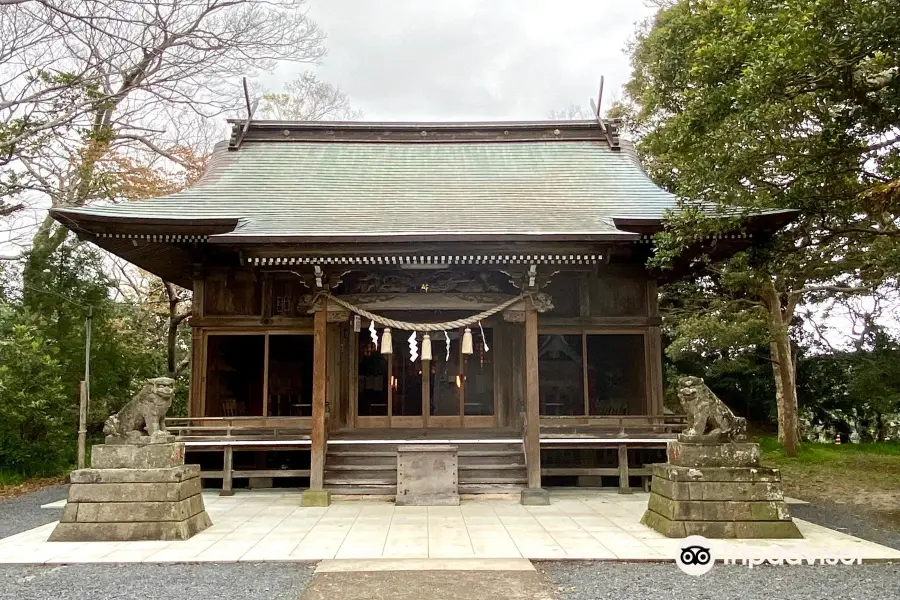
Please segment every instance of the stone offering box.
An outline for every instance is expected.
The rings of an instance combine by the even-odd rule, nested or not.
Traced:
[[[67,502],[59,522],[48,541],[98,541],[185,540],[212,525],[203,504],[199,465],[184,465],[184,444],[168,440],[162,443],[110,444],[92,446],[91,468],[72,471]]]
[[[420,444],[422,445],[400,445],[397,450],[397,483],[396,506],[459,506],[458,483],[458,464],[457,447],[452,445]]]
[[[667,451],[668,463],[653,465],[650,496],[647,510],[640,522],[670,537],[702,536],[709,538],[802,538],[791,518],[783,496],[780,471],[759,466],[759,446],[751,443],[695,443],[684,441],[669,441]]]

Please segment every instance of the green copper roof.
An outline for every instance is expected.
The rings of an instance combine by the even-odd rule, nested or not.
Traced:
[[[590,239],[624,234],[613,225],[613,217],[658,219],[675,206],[675,197],[657,187],[642,171],[630,144],[622,140],[622,151],[614,151],[604,139],[416,143],[367,141],[266,141],[247,138],[236,151],[219,146],[202,181],[190,189],[169,196],[108,206],[55,211],[61,217],[112,217],[125,220],[237,218],[235,231],[215,236],[237,241],[268,237],[332,240],[392,236],[407,240],[454,236],[530,237],[563,236]]]

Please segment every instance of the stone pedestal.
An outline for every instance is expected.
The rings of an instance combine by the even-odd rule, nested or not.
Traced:
[[[751,443],[695,443],[687,441],[670,441],[667,450],[668,463],[653,466],[650,497],[647,510],[641,522],[671,538],[699,535],[709,538],[802,538],[800,532],[792,521],[783,496],[780,471],[759,466],[759,446]]]
[[[397,483],[396,506],[455,506],[459,504],[458,485],[458,459],[456,446],[446,445],[424,444],[420,445],[400,445],[397,450]]]
[[[59,523],[50,536],[49,541],[123,541],[146,540],[185,540],[212,525],[201,497],[200,465],[184,465],[184,444],[168,441],[160,443],[114,444],[97,445],[92,448],[91,468],[72,471],[67,503]]]

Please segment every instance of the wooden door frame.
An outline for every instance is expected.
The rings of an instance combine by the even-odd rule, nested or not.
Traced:
[[[430,375],[430,360],[427,374],[424,361],[418,361],[421,366],[421,400],[422,416],[393,416],[393,404],[391,380],[393,376],[393,367],[394,353],[388,356],[388,416],[359,416],[358,411],[358,376],[359,332],[353,332],[352,340],[353,356],[348,362],[350,369],[350,402],[353,411],[352,426],[357,429],[389,428],[394,429],[412,428],[443,429],[496,428],[498,424],[499,397],[497,391],[498,372],[500,361],[492,360],[494,385],[493,394],[493,415],[465,415],[464,386],[459,388],[461,392],[458,396],[459,415],[430,416]],[[461,345],[458,350],[462,361]]]
[[[262,410],[262,417],[268,418],[269,357],[270,352],[269,347],[271,335],[296,335],[300,336],[313,335],[312,329],[304,328],[274,328],[261,326],[259,327],[218,327],[214,328],[202,327],[197,328],[195,332],[199,331],[201,349],[200,353],[201,373],[197,374],[200,378],[199,392],[200,396],[199,406],[200,412],[199,417],[206,416],[207,402],[208,351],[209,336],[262,336],[264,345],[263,355]]]

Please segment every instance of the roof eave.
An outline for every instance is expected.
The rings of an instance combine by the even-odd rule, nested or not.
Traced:
[[[188,233],[198,235],[211,235],[224,234],[234,230],[237,226],[239,219],[235,217],[185,218],[161,217],[142,217],[102,214],[83,211],[78,209],[52,208],[50,214],[55,220],[76,232],[96,234],[105,233],[148,233],[165,226],[165,233]]]
[[[252,235],[228,233],[209,237],[209,243],[238,245],[267,243],[276,244],[334,244],[371,242],[375,243],[458,242],[542,242],[635,241],[641,239],[639,234],[624,231],[618,232],[572,233],[464,233],[455,234],[445,233],[441,234],[427,233],[402,234],[394,233],[338,235]]]

